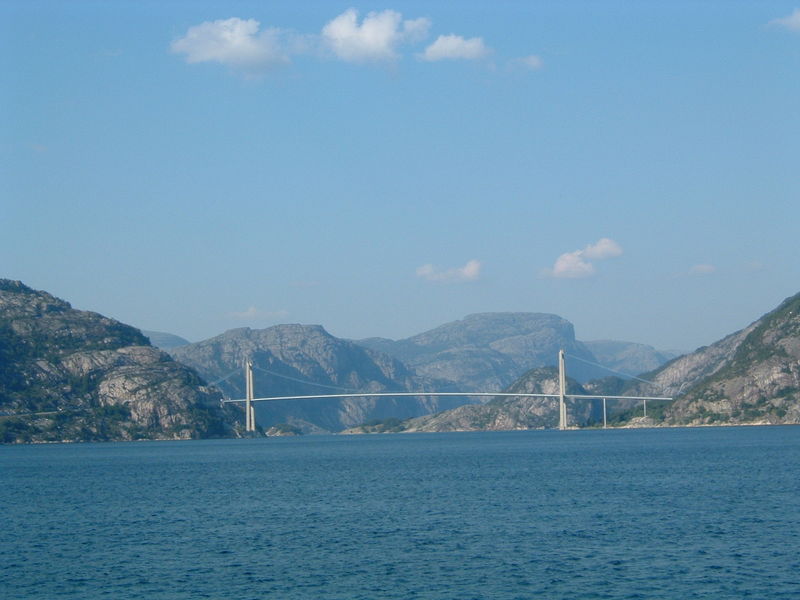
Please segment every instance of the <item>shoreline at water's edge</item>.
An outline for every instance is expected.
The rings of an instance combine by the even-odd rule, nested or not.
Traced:
[[[566,431],[586,431],[652,429],[670,429],[742,427],[798,426],[800,423],[783,423],[753,422],[747,423],[689,424],[683,424],[667,425],[663,424],[641,425],[632,425],[600,427],[568,427]],[[368,432],[362,431],[345,430],[332,435],[372,435],[395,434],[419,434],[442,433],[465,433],[492,432],[547,431],[558,431],[558,428],[528,428],[524,429],[508,429],[504,430],[484,429],[455,429],[447,431],[386,431],[382,432],[374,431]]]
[[[163,438],[128,440],[49,440],[22,442],[2,442],[0,446],[44,445],[49,444],[105,444],[128,443],[169,442],[177,443],[195,441],[247,439],[297,437],[314,437],[318,435],[357,436],[362,435],[421,434],[454,433],[469,433],[492,432],[490,433],[533,431],[560,431],[556,428],[535,428],[527,429],[492,430],[456,429],[448,431],[398,431],[376,432],[362,432],[349,430],[323,434],[312,434],[296,436],[270,436],[224,437],[183,439],[177,438]],[[593,427],[569,427],[565,431],[637,430],[652,429],[684,429],[707,428],[800,426],[800,423],[773,423],[758,422],[754,423],[699,424],[691,425],[684,424],[676,425],[660,425],[656,424],[643,426],[629,425],[623,426]]]

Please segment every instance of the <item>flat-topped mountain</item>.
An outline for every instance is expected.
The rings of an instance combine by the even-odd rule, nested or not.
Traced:
[[[556,365],[558,350],[563,349],[574,356],[596,363],[595,357],[583,344],[575,339],[574,327],[570,322],[556,315],[539,313],[481,313],[468,316],[461,320],[448,323],[406,339],[396,341],[383,338],[359,339],[358,344],[395,356],[413,368],[421,375],[457,382],[459,386],[469,391],[484,391],[499,390],[510,384],[531,368]],[[570,367],[570,375],[581,381],[608,374],[593,366],[577,362]]]
[[[765,424],[800,424],[800,293],[784,301],[780,306],[747,327],[695,352],[676,358],[655,370],[640,376],[653,383],[609,377],[571,385],[571,392],[590,395],[673,396],[674,403],[651,402],[646,420],[642,416],[640,400],[615,400],[610,410],[622,424],[652,425]],[[443,431],[540,428],[558,426],[556,402],[552,399],[498,398],[482,406],[465,406],[437,414],[400,422],[367,424],[351,429],[350,433],[394,431]],[[537,393],[557,393],[557,374],[554,368],[530,370],[507,390]],[[597,401],[578,400],[567,404],[570,423],[580,426],[602,420]],[[604,351],[625,351],[625,346],[603,342]]]
[[[256,397],[347,393],[357,391],[368,392],[447,391],[449,384],[417,375],[400,361],[388,355],[333,336],[319,325],[289,324],[258,330],[247,328],[234,329],[210,339],[171,350],[176,359],[195,368],[232,398],[243,398],[245,393],[242,366],[247,358],[254,362],[254,384]],[[466,399],[411,397],[405,398],[356,398],[266,402],[256,402],[257,423],[264,428],[285,422],[306,432],[337,431],[367,420],[392,416],[405,418],[442,410],[463,403]]]
[[[96,313],[72,309],[70,304],[45,292],[34,290],[17,281],[0,279],[0,442],[153,439],[171,439],[231,435],[233,430],[218,402],[218,395],[209,390],[195,372],[152,346],[139,330]]]

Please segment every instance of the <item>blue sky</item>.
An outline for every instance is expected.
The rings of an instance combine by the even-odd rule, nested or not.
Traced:
[[[199,340],[237,326],[263,327],[282,322],[318,323],[342,337],[405,337],[476,311],[554,312],[575,323],[578,339],[622,339],[689,351],[741,328],[800,289],[800,263],[797,259],[800,201],[800,10],[791,2],[260,2],[42,2],[0,2],[2,61],[0,76],[0,273],[130,324]]]

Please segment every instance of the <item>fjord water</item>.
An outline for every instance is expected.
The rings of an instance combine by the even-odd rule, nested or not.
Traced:
[[[217,441],[15,446],[0,447],[2,527],[0,531],[0,596],[5,598],[296,599],[737,598],[800,598],[800,427],[736,428],[342,436]]]

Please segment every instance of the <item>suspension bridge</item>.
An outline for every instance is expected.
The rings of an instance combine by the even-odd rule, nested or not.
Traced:
[[[563,349],[558,352],[558,374],[559,394],[494,392],[432,392],[424,391],[402,392],[364,392],[354,391],[342,393],[260,397],[254,397],[253,363],[249,359],[245,361],[245,399],[223,399],[222,403],[244,403],[245,421],[245,432],[256,432],[256,424],[254,404],[258,402],[273,401],[292,401],[310,399],[325,399],[399,397],[447,397],[451,396],[472,397],[517,397],[558,399],[559,407],[559,430],[568,430],[568,418],[566,406],[566,399],[589,400],[603,399],[603,428],[607,427],[606,400],[631,400],[643,402],[644,416],[647,417],[647,401],[672,401],[673,397],[610,395],[567,394],[565,359],[567,355]],[[215,385],[235,374],[238,370],[210,384]],[[302,383],[312,383],[289,378]],[[653,383],[636,378],[646,383]]]

